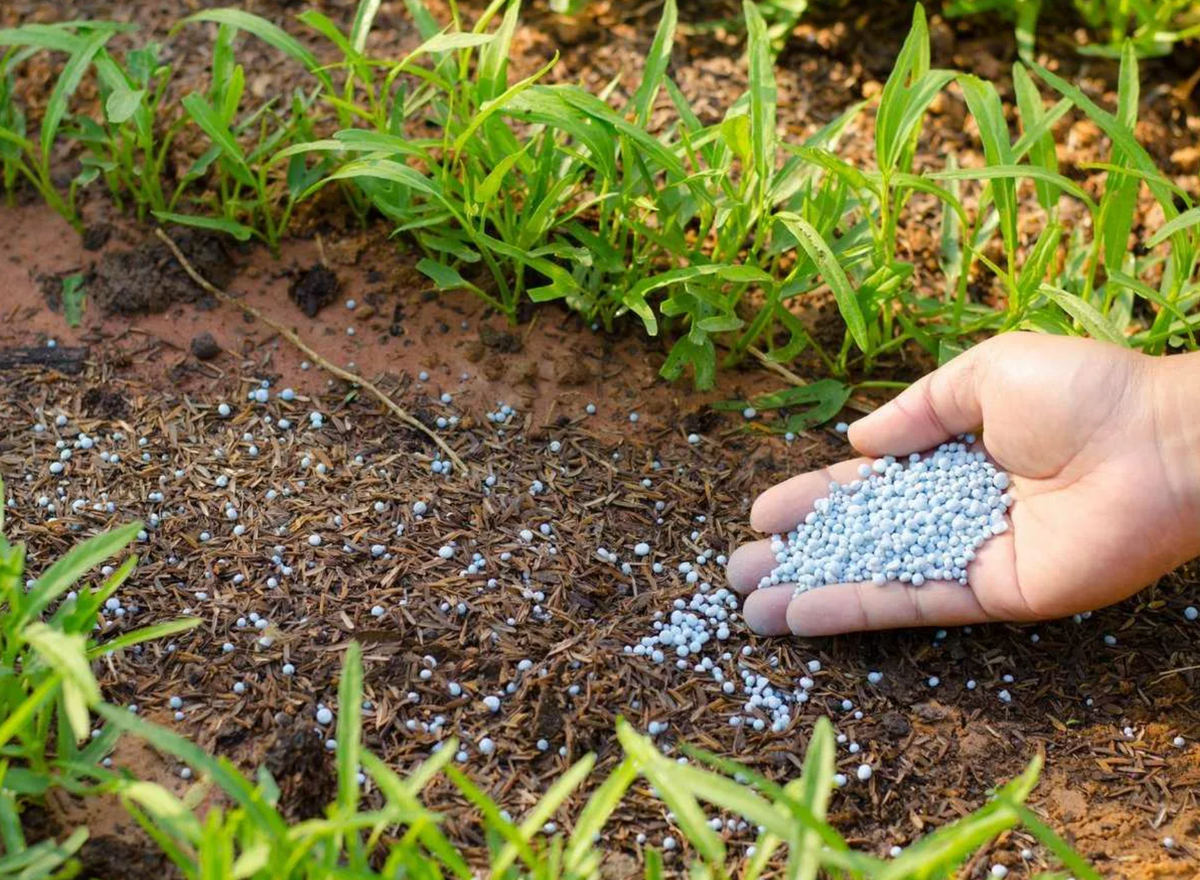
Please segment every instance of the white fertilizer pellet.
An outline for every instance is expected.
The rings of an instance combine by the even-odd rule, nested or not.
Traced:
[[[831,482],[828,496],[817,500],[804,522],[786,536],[773,536],[772,547],[778,565],[760,581],[759,588],[793,583],[797,593],[828,584],[870,581],[880,586],[891,580],[919,586],[929,580],[968,582],[967,568],[984,542],[1009,528],[1005,514],[1013,501],[1006,491],[1010,480],[980,453],[971,451],[967,444],[973,440],[968,434],[966,441],[942,444],[927,458],[915,453],[904,463],[889,456],[859,467],[859,478],[847,484]]]

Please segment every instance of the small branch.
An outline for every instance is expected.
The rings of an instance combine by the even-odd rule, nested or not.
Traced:
[[[454,450],[438,435],[397,404],[373,383],[365,378],[354,374],[332,363],[310,347],[295,333],[266,315],[253,306],[234,297],[214,286],[197,272],[176,244],[161,228],[156,228],[155,233],[170,249],[187,274],[201,287],[221,301],[234,306],[269,326],[302,352],[318,366],[342,380],[365,389],[380,401],[404,424],[426,435],[443,451],[456,468],[465,473],[467,468]]]

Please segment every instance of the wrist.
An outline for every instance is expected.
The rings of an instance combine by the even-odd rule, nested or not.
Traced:
[[[1188,559],[1200,553],[1200,398],[1200,353],[1152,358],[1149,363],[1157,433],[1158,451],[1182,518],[1181,524],[1189,544],[1185,549]]]

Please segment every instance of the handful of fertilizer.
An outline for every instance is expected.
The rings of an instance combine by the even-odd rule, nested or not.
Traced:
[[[1014,500],[1007,492],[1010,477],[989,462],[983,452],[971,450],[974,435],[964,435],[926,455],[915,453],[900,461],[890,455],[859,467],[860,478],[847,484],[831,481],[828,496],[816,500],[814,508],[791,533],[771,537],[777,566],[757,584],[759,588],[795,583],[797,593],[828,584],[870,582],[880,586],[892,580],[919,586],[929,580],[968,582],[967,568],[985,541],[1008,530],[1007,512]]]

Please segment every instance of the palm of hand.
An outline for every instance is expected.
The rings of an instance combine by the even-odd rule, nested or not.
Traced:
[[[1179,563],[1180,530],[1190,527],[1172,491],[1168,469],[1159,452],[1153,398],[1142,360],[1117,348],[1097,348],[1083,341],[1015,334],[986,343],[979,354],[956,368],[943,368],[880,411],[852,427],[849,439],[871,456],[919,451],[983,423],[985,451],[1012,477],[1011,529],[984,544],[969,570],[970,590],[955,583],[928,583],[922,586],[855,584],[820,588],[793,599],[790,585],[758,591],[747,598],[744,615],[761,632],[817,634],[908,625],[969,623],[990,620],[1029,620],[1062,616],[1119,601]],[[751,518],[754,528],[771,533],[791,529],[825,491],[830,479],[851,479],[861,458],[812,474],[801,475],[768,490],[756,501]],[[729,578],[733,587],[747,593],[775,564],[766,541],[740,547],[730,561]]]

